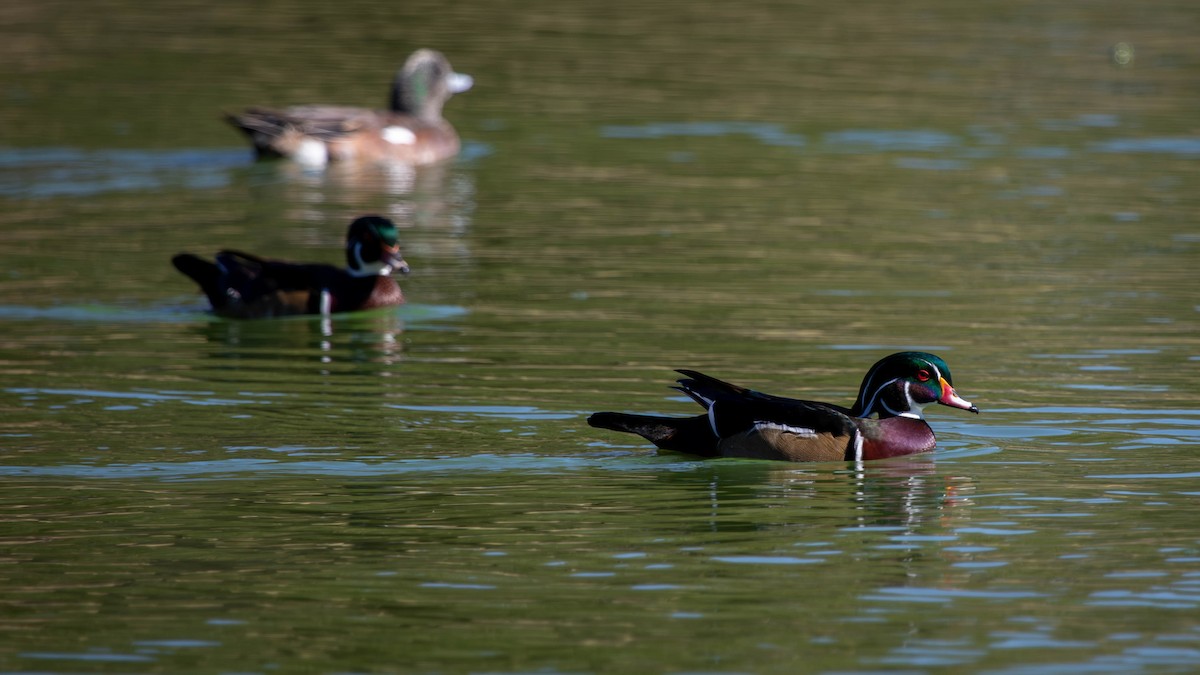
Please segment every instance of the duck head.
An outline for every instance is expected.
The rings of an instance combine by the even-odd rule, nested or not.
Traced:
[[[452,95],[466,91],[473,85],[473,78],[468,75],[454,72],[445,56],[435,50],[422,49],[413,53],[395,77],[391,93],[390,107],[393,112],[409,114],[425,120],[435,121],[440,118],[443,105]]]
[[[978,414],[978,408],[958,395],[953,387],[951,371],[944,360],[935,355],[922,352],[901,352],[886,357],[877,362],[865,376],[852,411],[856,416],[866,417],[876,413],[880,418],[895,417],[922,418],[925,406],[936,403],[969,411]]]
[[[347,233],[346,251],[348,270],[354,276],[388,275],[394,270],[402,274],[408,274],[410,270],[400,252],[396,225],[387,218],[372,215],[358,218],[352,222]]]

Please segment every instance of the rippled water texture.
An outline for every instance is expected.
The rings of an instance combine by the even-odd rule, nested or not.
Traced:
[[[18,1],[0,12],[0,672],[810,673],[1190,673],[1200,669],[1200,336],[1198,10],[1190,3],[660,3],[656,4],[176,3],[166,12],[119,0],[100,5]],[[955,387],[983,411],[928,410],[939,448],[929,455],[855,465],[696,460],[584,424],[596,409],[693,415],[699,408],[670,388],[674,368],[692,368],[764,391],[848,404],[870,363],[902,348],[935,351],[953,367]],[[422,169],[339,166],[318,173],[279,163],[258,164],[219,114],[253,104],[383,104],[392,71],[415,47],[437,47],[477,84],[445,107],[465,146],[456,162]],[[396,220],[412,275],[402,280],[410,303],[397,311],[253,322],[217,320],[169,257],[233,247],[278,258],[339,262],[348,220],[373,211]]]

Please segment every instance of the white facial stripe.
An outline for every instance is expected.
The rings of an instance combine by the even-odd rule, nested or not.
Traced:
[[[870,386],[873,381],[879,366],[876,366],[869,372],[861,391],[859,399],[856,403],[865,404],[866,401],[864,397],[866,396],[868,391],[873,391]],[[864,413],[871,408],[865,406],[861,407]]]
[[[908,417],[918,419],[923,419],[923,411],[925,404],[919,403],[912,397],[910,389],[911,384],[908,380],[904,380],[904,391],[906,399],[909,405],[909,410],[903,413],[899,413],[899,416]]]
[[[757,430],[774,430],[792,434],[808,438],[815,438],[817,434],[814,429],[802,427],[798,427],[767,421],[756,421],[753,426]]]
[[[931,362],[924,359],[923,361],[933,373],[932,378],[934,380],[939,381],[943,378],[939,368]]]
[[[351,258],[354,262],[348,271],[351,276],[359,277],[369,275],[365,268],[366,266],[361,257],[362,242],[355,242],[350,249]]]
[[[875,402],[879,397],[879,393],[884,389],[896,381],[896,378],[885,383],[879,387],[873,390],[869,405],[862,407],[862,415],[869,415],[874,406]],[[887,407],[885,402],[884,407]]]

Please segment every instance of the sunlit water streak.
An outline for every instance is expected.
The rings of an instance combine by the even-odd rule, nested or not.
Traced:
[[[99,322],[162,323],[223,322],[227,321],[212,314],[205,305],[190,304],[186,305],[172,304],[159,307],[136,308],[102,305],[37,307],[8,305],[0,305],[0,319],[33,321],[40,320]],[[418,325],[460,317],[468,313],[468,309],[458,306],[444,306],[409,304],[390,311],[393,315],[407,323]],[[314,320],[309,315],[276,319],[277,321],[308,322]],[[373,313],[359,313],[352,315],[337,315],[328,319],[338,321],[348,316],[368,316]]]
[[[113,192],[148,191],[183,188],[189,190],[209,190],[229,186],[234,180],[234,172],[246,170],[254,165],[253,153],[244,148],[154,150],[100,150],[88,151],[69,148],[0,148],[0,196],[30,199],[75,198],[91,197]],[[486,143],[467,142],[459,160],[466,164],[486,157],[493,151]],[[406,167],[380,167],[377,172],[382,177],[412,174]],[[392,186],[394,191],[410,192],[413,179],[400,177]],[[307,178],[319,180],[323,172],[309,170]],[[298,171],[294,177],[302,181],[306,178],[306,171]]]

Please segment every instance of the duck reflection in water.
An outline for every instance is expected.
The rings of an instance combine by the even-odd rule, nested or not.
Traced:
[[[662,485],[664,494],[670,494],[671,485],[687,495],[663,501],[672,509],[704,509],[681,520],[694,523],[698,531],[751,531],[779,527],[828,528],[831,536],[847,536],[858,527],[870,532],[882,528],[915,535],[923,526],[945,527],[948,518],[956,522],[970,514],[968,497],[974,491],[970,477],[941,473],[932,455],[924,454],[834,468],[772,462],[696,462],[695,470],[663,472],[654,481]],[[699,492],[705,496],[696,501]]]
[[[395,311],[377,311],[328,316],[300,316],[271,321],[212,321],[194,325],[194,331],[215,346],[206,353],[210,359],[231,362],[231,366],[241,369],[251,364],[300,376],[307,374],[329,374],[331,365],[352,366],[350,370],[341,369],[337,372],[390,377],[397,373],[388,367],[403,361],[405,320]]]

